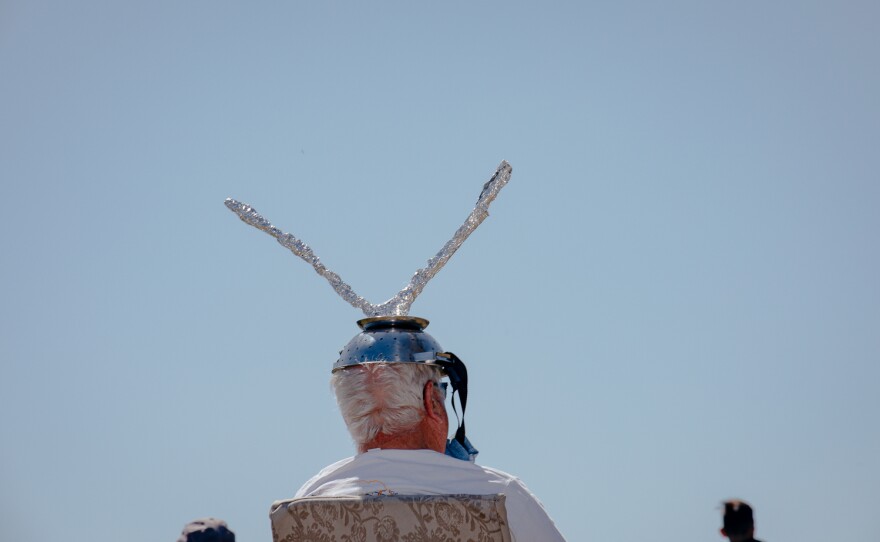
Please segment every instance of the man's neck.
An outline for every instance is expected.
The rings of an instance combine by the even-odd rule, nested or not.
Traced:
[[[358,452],[363,453],[374,448],[387,449],[418,450],[425,449],[430,449],[423,435],[420,431],[411,431],[402,434],[388,435],[380,433],[373,439],[367,443],[358,447]]]

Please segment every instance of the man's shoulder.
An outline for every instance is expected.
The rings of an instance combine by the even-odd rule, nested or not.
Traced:
[[[295,499],[306,495],[323,480],[332,477],[334,473],[338,471],[354,461],[357,456],[353,456],[338,461],[327,466],[322,469],[315,475],[303,484],[299,490],[295,493]]]
[[[312,478],[318,478],[332,473],[342,468],[356,460],[358,456],[352,456],[339,460],[325,467],[318,472],[319,473]]]
[[[502,470],[459,459],[430,450],[371,450],[354,458],[356,462],[366,463],[373,461],[388,461],[401,466],[408,465],[452,471],[457,471],[507,482],[520,481],[517,477]]]
[[[518,478],[501,470],[461,460],[430,450],[419,450],[375,449],[334,463],[326,467],[304,484],[297,493],[297,497],[311,494],[342,491],[354,491],[359,479],[376,479],[391,480],[411,491],[440,492],[452,493],[474,491],[481,493],[506,493],[505,487],[523,485]]]
[[[512,482],[522,483],[520,479],[516,476],[499,469],[491,467],[478,465],[478,467],[485,471],[487,473],[499,478]]]

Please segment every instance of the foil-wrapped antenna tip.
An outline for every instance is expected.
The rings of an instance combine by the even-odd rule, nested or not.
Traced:
[[[493,201],[502,188],[506,185],[510,178],[512,172],[512,168],[506,160],[502,160],[495,173],[484,185],[477,201],[477,205],[485,204],[487,206]]]
[[[280,244],[311,265],[319,275],[323,276],[340,297],[353,306],[362,310],[367,317],[384,316],[406,316],[412,304],[427,284],[446,263],[461,245],[488,215],[488,207],[511,178],[512,168],[507,161],[502,161],[490,179],[483,186],[475,207],[453,236],[427,263],[426,267],[418,269],[414,274],[407,285],[392,298],[380,304],[373,304],[355,293],[352,288],[336,274],[323,265],[309,246],[291,234],[282,231],[273,225],[248,204],[229,198],[224,201],[226,207],[236,214],[244,222],[274,237]]]

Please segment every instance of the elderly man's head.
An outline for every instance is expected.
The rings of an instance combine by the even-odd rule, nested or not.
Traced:
[[[360,453],[373,448],[400,449],[429,449],[443,453],[448,431],[448,422],[443,395],[439,386],[440,379],[443,375],[438,368],[420,363],[370,363],[344,369],[333,374],[331,382],[344,420]]]

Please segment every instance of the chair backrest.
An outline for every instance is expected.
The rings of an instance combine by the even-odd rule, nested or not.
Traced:
[[[406,495],[346,497],[310,497],[274,502],[271,509],[270,517],[274,542],[294,542],[302,540],[354,540],[368,542],[384,542],[414,540],[470,540],[511,542],[504,495]]]

